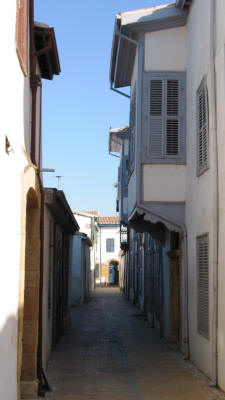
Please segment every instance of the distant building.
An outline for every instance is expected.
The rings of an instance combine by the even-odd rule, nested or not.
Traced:
[[[98,284],[102,284],[106,285],[111,284],[118,284],[118,266],[119,262],[120,240],[120,233],[119,216],[98,216],[98,223],[99,229],[98,240],[96,257],[95,272],[95,282]]]

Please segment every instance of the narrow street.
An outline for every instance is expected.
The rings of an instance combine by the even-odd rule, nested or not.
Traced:
[[[83,306],[72,309],[72,321],[70,329],[63,337],[52,354],[47,372],[49,380],[53,390],[45,395],[47,399],[56,400],[166,400],[225,399],[224,395],[217,389],[209,388],[207,379],[196,370],[191,363],[184,361],[182,356],[168,347],[162,338],[157,337],[156,333],[144,319],[137,308],[129,303],[118,288],[99,288],[95,292],[91,300]]]

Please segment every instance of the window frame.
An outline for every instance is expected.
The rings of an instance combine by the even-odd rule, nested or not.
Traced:
[[[106,253],[114,253],[115,249],[115,239],[113,238],[106,238]],[[108,245],[109,241],[113,241],[111,243],[114,245],[109,244],[111,245]],[[113,250],[108,250],[108,246],[111,248],[109,249],[113,248]]]

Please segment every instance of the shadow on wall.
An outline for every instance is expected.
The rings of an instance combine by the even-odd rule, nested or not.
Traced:
[[[18,324],[16,315],[11,315],[6,319],[5,323],[1,325],[0,332],[0,376],[1,400],[15,400],[17,397],[17,340]]]

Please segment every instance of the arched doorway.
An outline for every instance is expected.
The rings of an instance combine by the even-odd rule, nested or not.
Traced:
[[[119,262],[115,260],[111,260],[109,263],[108,270],[108,284],[111,285],[118,285],[119,277],[119,269],[118,271]]]
[[[40,206],[37,195],[34,189],[30,188],[27,193],[26,202],[26,214],[25,237],[25,254],[23,286],[23,291],[24,303],[22,315],[22,341],[21,362],[20,391],[21,399],[31,398],[37,396],[38,383],[37,378],[37,360],[38,338],[39,314],[39,297],[40,275]]]

